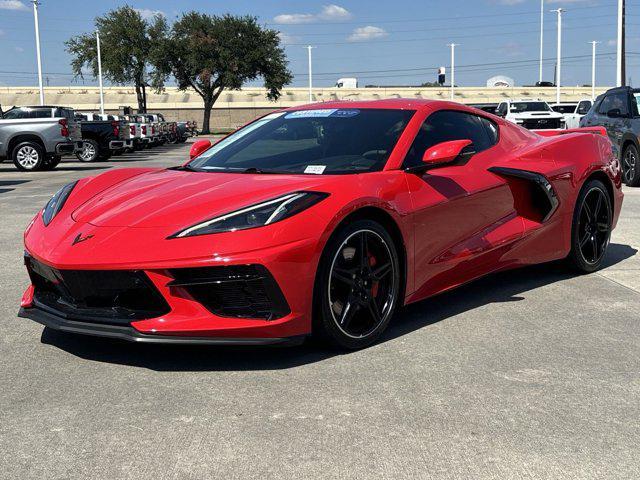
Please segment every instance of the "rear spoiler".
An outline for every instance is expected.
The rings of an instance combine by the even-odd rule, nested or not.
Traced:
[[[607,136],[607,132],[606,127],[596,126],[594,127],[587,127],[574,129],[556,130],[531,130],[541,136],[550,137],[557,136],[566,134],[577,133],[587,133],[605,136]]]

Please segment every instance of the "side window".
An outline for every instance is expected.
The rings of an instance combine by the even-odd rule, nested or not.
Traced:
[[[51,109],[45,109],[39,108],[41,109],[33,109],[29,118],[52,118],[52,113]]]
[[[497,124],[490,120],[479,116],[479,119],[486,131],[490,142],[490,146],[497,144],[499,137],[499,128]]]
[[[485,150],[494,144],[479,117],[464,112],[443,110],[434,113],[427,118],[420,128],[405,159],[404,167],[420,165],[422,161],[422,156],[427,149],[433,146],[446,141],[469,139],[473,142],[474,150],[478,152]]]
[[[590,109],[591,107],[591,101],[581,101],[578,106],[577,111],[578,114],[582,115],[586,115]]]
[[[609,111],[614,110],[619,110],[619,115],[628,115],[629,113],[628,102],[627,95],[623,93],[614,93],[606,96],[601,103],[599,107],[598,112],[600,114],[606,115]]]

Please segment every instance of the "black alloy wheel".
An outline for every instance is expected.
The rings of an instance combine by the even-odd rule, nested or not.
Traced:
[[[337,235],[329,244],[323,256],[322,271],[317,280],[322,283],[316,286],[316,290],[321,292],[320,328],[324,337],[334,344],[342,348],[353,349],[362,348],[371,344],[382,334],[389,322],[397,305],[399,297],[401,272],[396,248],[392,239],[383,227],[376,222],[361,220],[354,223]]]
[[[612,221],[613,217],[611,201],[605,186],[598,180],[591,180],[583,187],[577,202],[573,221],[572,244],[571,258],[575,266],[580,270],[586,272],[592,272],[600,268],[608,247],[612,229]]]
[[[638,150],[634,145],[629,145],[625,150],[622,157],[622,166],[623,180],[626,185],[635,187],[640,185],[640,164]]]

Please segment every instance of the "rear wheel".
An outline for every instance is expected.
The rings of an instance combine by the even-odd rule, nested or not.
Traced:
[[[92,139],[84,139],[82,145],[82,150],[76,153],[76,157],[83,162],[92,162],[97,160],[98,158],[99,147],[97,142]]]
[[[359,220],[339,231],[330,241],[325,249],[321,260],[314,290],[314,333],[335,346],[346,349],[356,349],[363,348],[375,342],[385,330],[399,301],[401,276],[398,253],[394,243],[388,232],[379,223],[368,220]]]
[[[574,266],[580,271],[588,273],[598,270],[601,266],[604,259],[611,235],[613,212],[610,198],[605,186],[601,181],[595,179],[587,182],[581,191],[577,201],[573,217],[572,236],[572,248],[569,258]]]
[[[14,164],[18,170],[25,171],[33,171],[41,169],[45,161],[45,153],[44,149],[40,144],[30,141],[19,143],[13,150],[12,156]]]
[[[635,145],[631,144],[625,148],[622,158],[622,169],[624,182],[629,186],[635,187],[640,185],[640,157],[637,149]]]

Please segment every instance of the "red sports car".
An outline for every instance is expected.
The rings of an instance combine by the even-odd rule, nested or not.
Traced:
[[[429,297],[492,272],[566,258],[580,271],[591,272],[600,267],[622,205],[620,169],[607,138],[600,129],[535,133],[481,111],[454,103],[398,99],[381,101],[322,103],[284,110],[261,117],[213,145],[194,145],[201,153],[183,166],[163,169],[151,168],[115,169],[62,187],[33,219],[25,233],[25,261],[32,282],[23,296],[20,315],[59,330],[145,342],[268,344],[299,340],[313,333],[342,348],[354,349],[369,345],[382,335],[397,307]]]

